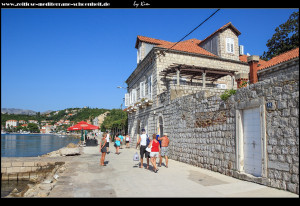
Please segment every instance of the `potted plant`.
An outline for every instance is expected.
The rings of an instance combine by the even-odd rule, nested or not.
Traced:
[[[147,99],[145,100],[146,104],[146,105],[151,106],[153,104],[153,100]]]

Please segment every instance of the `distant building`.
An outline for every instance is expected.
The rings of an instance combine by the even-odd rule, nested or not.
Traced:
[[[19,124],[17,120],[7,120],[6,123],[6,128],[13,127],[17,127]]]
[[[19,120],[19,124],[26,124],[26,121],[24,120]]]
[[[33,123],[38,124],[38,121],[36,120],[28,120],[28,123]]]
[[[53,127],[52,125],[45,124],[47,125],[42,126],[41,130],[40,128],[40,133],[47,133],[45,134],[52,132],[50,131],[54,128]]]

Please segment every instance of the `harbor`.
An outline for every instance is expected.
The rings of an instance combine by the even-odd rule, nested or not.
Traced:
[[[45,134],[1,134],[1,157],[31,157],[40,156],[58,149],[64,147],[70,143],[75,143],[77,144],[79,140],[78,136],[72,135],[67,135]]]

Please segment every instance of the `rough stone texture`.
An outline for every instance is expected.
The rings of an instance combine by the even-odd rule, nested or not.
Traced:
[[[172,87],[156,96],[154,100],[154,104],[143,109],[139,109],[128,116],[129,134],[133,137],[132,146],[136,144],[136,138],[141,128],[145,128],[149,135],[153,133],[159,133],[159,118],[163,119],[163,131],[169,133],[170,143],[170,158],[193,165],[194,165],[224,174],[293,192],[299,194],[299,85],[299,67],[297,63],[289,66],[279,73],[275,68],[276,74],[267,73],[260,76],[261,81],[239,90],[224,103],[220,98],[221,91],[208,89],[196,89],[190,92],[189,87]],[[267,160],[266,177],[259,178],[237,172],[236,139],[236,110],[246,108],[252,105],[263,105],[260,99],[264,99],[266,110],[265,116],[266,124],[266,158]],[[268,103],[272,103],[272,106],[267,106]],[[266,79],[263,75],[267,75]]]

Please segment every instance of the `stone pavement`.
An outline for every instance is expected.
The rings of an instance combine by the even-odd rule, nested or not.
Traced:
[[[99,166],[100,158],[99,147],[82,147],[82,154],[66,163],[68,168],[61,174],[57,182],[48,197],[295,197],[300,198],[297,194],[264,186],[254,183],[240,180],[204,169],[169,159],[169,168],[165,168],[163,159],[163,166],[159,167],[159,171],[155,174],[153,171],[138,167],[138,162],[133,162],[133,156],[138,150],[133,148],[127,149],[120,149],[121,154],[115,154],[115,149],[110,142],[110,154],[107,154],[105,161],[108,166]],[[146,161],[144,158],[144,166],[146,166]],[[150,170],[152,166],[150,162]]]

